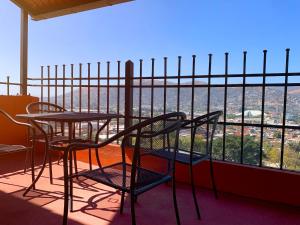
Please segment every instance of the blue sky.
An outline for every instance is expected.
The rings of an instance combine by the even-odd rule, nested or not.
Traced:
[[[224,52],[228,51],[230,55],[229,64],[229,72],[238,73],[242,71],[242,54],[243,50],[248,50],[248,72],[260,72],[262,67],[262,49],[268,49],[268,72],[284,72],[284,66],[285,48],[291,48],[290,71],[300,71],[300,46],[299,41],[300,1],[296,0],[155,0],[137,0],[132,2],[119,5],[37,22],[30,20],[29,25],[29,73],[31,77],[39,75],[40,65],[58,65],[74,63],[101,62],[132,59],[136,61],[142,57],[147,65],[152,57],[157,59],[158,73],[161,73],[162,63],[162,58],[168,55],[170,62],[169,73],[176,72],[176,59],[179,54],[183,57],[182,73],[191,73],[191,58],[192,54],[197,54],[197,73],[207,73],[207,53],[213,53],[213,73],[224,73]],[[0,80],[3,81],[8,74],[12,81],[19,81],[19,43],[20,9],[8,0],[1,0],[0,5],[0,50]]]

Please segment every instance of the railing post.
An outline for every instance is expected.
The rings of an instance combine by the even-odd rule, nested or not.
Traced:
[[[10,78],[11,77],[7,76],[7,96],[11,95],[10,94]]]
[[[131,62],[130,60],[126,62],[125,67],[125,103],[124,107],[125,111],[125,115],[124,128],[126,129],[132,125],[133,107],[133,87],[132,89],[133,83],[134,69],[134,65],[132,61]]]
[[[20,26],[21,24],[20,35],[20,85],[20,94],[23,95],[27,95],[27,86],[28,66],[28,12],[24,9],[22,9],[21,12],[21,21]]]

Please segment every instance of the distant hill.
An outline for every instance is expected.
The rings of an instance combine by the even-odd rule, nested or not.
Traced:
[[[281,113],[283,104],[284,88],[282,87],[266,87],[265,108],[266,112]],[[242,102],[242,87],[237,88],[228,88],[227,103],[227,109],[228,113],[234,113],[241,112]],[[261,108],[261,104],[262,88],[258,87],[247,87],[245,95],[245,109],[260,110]],[[300,113],[300,87],[290,87],[288,90],[287,112],[295,115]],[[207,104],[207,88],[203,87],[195,87],[194,104],[194,111],[205,111]],[[211,88],[211,110],[223,109],[224,97],[224,88],[217,87],[215,88]],[[191,104],[192,90],[191,88],[180,88],[180,110],[187,112],[190,111]],[[167,88],[167,111],[175,111],[177,106],[177,88]],[[157,111],[163,111],[163,106],[164,92],[163,88],[154,88],[154,106]],[[142,101],[143,111],[149,109],[151,104],[151,88],[146,87],[142,89]],[[110,87],[109,97],[110,109],[112,111],[116,111],[117,101],[117,88]],[[107,89],[101,86],[100,91],[100,108],[102,112],[106,110]],[[98,88],[90,88],[91,104],[91,109],[97,109],[97,94]],[[82,108],[87,108],[88,88],[82,88]],[[79,90],[74,88],[74,108],[79,108]],[[134,106],[137,110],[139,99],[139,88],[134,88]],[[124,108],[124,88],[120,88],[120,107],[121,113]],[[66,108],[70,108],[70,103],[71,97],[70,93],[66,93],[65,98]],[[164,85],[163,81],[156,80],[154,85]],[[143,81],[143,85],[150,85],[152,81],[148,80]],[[62,96],[58,96],[58,103],[62,105]],[[167,85],[176,85],[177,83],[168,82]],[[206,83],[200,82],[195,83],[199,85]],[[139,86],[139,82],[135,82],[135,85]],[[191,84],[190,82],[180,84]]]

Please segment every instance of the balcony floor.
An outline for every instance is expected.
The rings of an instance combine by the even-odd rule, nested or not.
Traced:
[[[211,191],[201,189],[197,190],[202,216],[202,221],[196,219],[190,187],[181,183],[178,187],[178,201],[182,223],[186,225],[200,224],[211,225],[219,224],[226,225],[289,225],[300,224],[300,219],[299,208],[295,208],[263,202],[252,199],[226,194],[220,194],[220,198],[216,200]],[[38,224],[49,225],[54,225],[61,224],[63,207],[63,182],[61,178],[62,172],[62,166],[54,163],[54,174],[55,178],[53,186],[49,183],[48,172],[47,168],[44,174],[37,184],[37,190],[29,193],[27,198],[22,197],[25,188],[30,182],[30,173],[24,174],[20,168],[16,171],[6,171],[2,170],[4,165],[0,163],[1,170],[0,179],[0,225],[34,225]],[[120,225],[131,224],[130,215],[130,203],[128,198],[125,202],[125,210],[123,215],[119,214],[120,195],[115,190],[88,180],[81,180],[79,183],[75,184],[74,193],[75,198],[74,205],[75,212],[69,214],[69,225],[78,225],[82,224],[89,225],[95,224],[100,225],[110,224],[115,225]],[[136,206],[136,211],[137,223],[144,225],[162,224],[167,225],[176,224],[172,201],[172,194],[170,186],[166,185],[162,185],[142,195],[141,195]],[[80,168],[87,168],[87,164],[79,162]],[[10,170],[15,164],[20,166],[19,162],[14,164],[10,163]]]

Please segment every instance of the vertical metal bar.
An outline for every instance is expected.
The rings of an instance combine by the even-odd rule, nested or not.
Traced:
[[[49,104],[50,102],[50,75],[51,71],[50,73],[50,67],[48,67],[47,74],[47,97]]]
[[[243,54],[243,79],[242,96],[242,118],[241,135],[241,155],[240,162],[243,163],[244,147],[244,120],[245,102],[245,93],[246,75],[246,69],[247,51],[244,51]]]
[[[192,87],[191,102],[191,119],[195,118],[194,117],[194,101],[195,89],[194,85],[195,87],[195,65],[196,55],[193,55],[192,58]]]
[[[97,111],[99,114],[100,110],[100,84],[101,86],[100,79],[100,75],[101,63],[99,62],[97,62],[97,78],[98,76],[97,85]],[[99,122],[98,120],[97,126],[97,130],[99,130]]]
[[[287,95],[289,71],[289,54],[290,50],[288,47],[286,50],[286,55],[285,72],[284,95],[283,112],[282,130],[281,141],[281,150],[280,165],[280,169],[283,169],[284,150],[285,135],[286,117],[286,113],[287,99]]]
[[[163,85],[164,90],[163,95],[164,93],[163,100],[163,114],[166,114],[166,109],[167,93],[167,68],[168,58],[166,57],[164,57],[164,87]],[[163,147],[164,149],[166,145],[165,140],[166,142],[166,137],[164,134],[164,138]],[[164,127],[166,126],[165,121],[163,125]]]
[[[39,100],[43,102],[43,86],[44,72],[44,68],[45,67],[41,66],[41,88],[40,99],[42,100]]]
[[[153,111],[154,105],[154,78],[155,64],[155,60],[153,57],[151,60],[151,109],[150,114],[151,112],[151,118],[153,118],[154,110]],[[153,143],[153,139],[151,138],[150,148],[152,149]],[[153,126],[151,123],[151,133],[153,130]]]
[[[225,56],[225,79],[224,96],[224,113],[223,118],[224,118],[223,135],[223,160],[225,160],[225,155],[226,147],[225,149],[226,141],[226,128],[227,106],[227,93],[228,77],[228,54],[226,51]]]
[[[79,112],[82,112],[82,63],[79,63]],[[81,123],[79,123],[79,136],[81,136]]]
[[[120,63],[122,62],[118,61],[117,62],[117,79],[118,77],[117,82],[117,114],[120,114],[120,79],[121,73],[120,68],[121,64]],[[119,122],[120,122],[119,118],[117,118],[117,133],[119,133]],[[117,143],[119,143],[119,139],[118,138]]]
[[[124,123],[125,129],[126,129],[132,125],[132,121],[133,101],[133,95],[132,90],[134,71],[134,66],[133,62],[129,60],[129,61],[126,62],[125,67],[125,100],[124,104],[125,114],[125,119]]]
[[[50,102],[49,93],[49,83],[50,71],[50,67],[48,64],[47,69],[47,74],[48,80],[47,78],[48,84],[46,85],[47,87],[47,91],[48,89],[47,93],[48,97],[47,95],[48,102]],[[48,112],[50,110],[50,106],[48,104],[47,110],[48,108]],[[47,132],[49,133],[50,132],[49,127],[47,129],[49,130]],[[55,134],[56,132],[56,126],[55,128]]]
[[[57,105],[58,104],[57,100],[58,94],[58,65],[55,65],[55,104]]]
[[[55,65],[55,92],[54,96],[55,94],[55,98],[54,102],[55,100],[55,105],[59,104],[58,103],[57,101],[59,100],[57,100],[58,96],[58,65]],[[56,134],[57,131],[57,123],[54,123],[54,128]]]
[[[7,76],[7,94],[9,97],[10,93],[10,78],[11,77]]]
[[[70,101],[72,102],[70,102],[71,106],[71,111],[75,110],[74,109],[74,64],[71,64],[71,97]]]
[[[178,56],[178,64],[177,79],[177,86],[178,84],[177,91],[177,112],[181,111],[180,110],[180,95],[181,91],[180,93],[181,89],[181,61],[182,57],[180,56]]]
[[[166,114],[166,110],[167,94],[167,66],[168,60],[167,62],[168,58],[166,57],[164,57],[164,89],[163,104],[163,113]]]
[[[150,113],[151,113],[150,117],[153,118],[153,114],[154,100],[154,76],[155,64],[155,60],[153,57],[151,60],[151,109]]]
[[[265,102],[266,78],[266,70],[267,54],[267,50],[264,50],[263,53],[263,72],[262,77],[263,75],[262,92],[262,102],[261,109],[262,107],[261,114],[261,125],[260,142],[260,151],[259,166],[262,166],[263,147],[264,129],[264,120]]]
[[[65,108],[65,85],[66,87],[65,82],[66,78],[65,75],[66,77],[65,71],[66,73],[65,69],[66,71],[66,66],[67,65],[63,64],[63,75],[62,80],[63,78],[63,85],[62,83],[63,89],[63,108]]]
[[[88,69],[88,89],[87,87],[88,95],[88,104],[87,102],[88,106],[88,112],[90,112],[90,102],[91,88],[90,89],[91,82],[90,65],[92,63],[87,63]]]
[[[210,112],[210,105],[211,89],[210,91],[211,87],[211,79],[212,63],[212,54],[207,55],[209,56],[208,69],[208,83],[207,98],[208,96],[207,101],[207,114],[211,113]]]
[[[107,65],[107,92],[106,97],[107,95],[107,102],[106,100],[107,105],[106,106],[106,111],[108,115],[110,111],[110,63],[108,60]],[[107,139],[109,136],[109,123],[107,126]]]
[[[142,73],[143,75],[143,61],[144,60],[140,59],[140,64],[139,79],[139,122],[141,122],[142,110],[142,91],[143,79],[142,75],[143,77]]]
[[[208,81],[207,98],[207,114],[211,113],[210,112],[210,105],[211,89],[210,91],[211,87],[211,79],[212,63],[212,54],[209,54],[208,69]],[[209,124],[207,124],[206,140],[206,144],[207,154],[208,152],[209,136]]]

